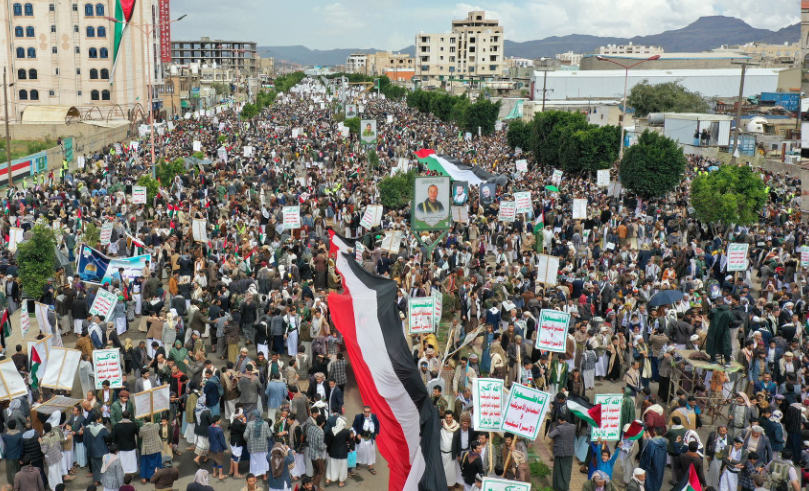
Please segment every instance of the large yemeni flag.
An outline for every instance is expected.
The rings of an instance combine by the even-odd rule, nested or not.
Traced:
[[[390,473],[388,489],[392,491],[446,491],[447,485],[440,453],[440,418],[419,375],[410,355],[395,302],[397,286],[394,281],[366,272],[345,249],[341,248],[337,256],[337,270],[343,276],[344,294],[331,293],[328,298],[334,324],[343,336],[364,403],[369,404],[381,423],[377,446],[389,465]]]
[[[702,491],[702,486],[699,479],[698,474],[693,465],[694,464],[689,464],[689,468],[688,472],[684,475],[680,482],[671,490],[673,491]]]
[[[468,182],[470,186],[478,185],[496,176],[477,166],[473,166],[463,163],[459,160],[445,155],[440,155],[434,154],[427,157],[426,162],[429,169],[442,175],[451,177],[455,181],[464,181]]]
[[[567,400],[567,408],[579,418],[584,420],[593,427],[600,427],[601,421],[601,404],[593,405],[581,397],[576,395],[570,395]]]
[[[32,363],[30,375],[31,377],[31,387],[37,390],[39,382],[39,378],[37,375],[38,370],[42,363],[42,361],[37,350],[35,346],[33,346],[32,349],[31,359]]]
[[[124,34],[127,26],[133,15],[136,0],[115,0],[115,18],[117,21],[115,24],[115,31],[112,73],[110,77],[110,84],[113,83],[115,71],[119,60],[119,55]]]
[[[328,231],[329,238],[330,240],[329,257],[336,257],[339,251],[348,251],[348,249],[354,248],[356,240],[346,238],[341,235],[336,233],[331,227]]]

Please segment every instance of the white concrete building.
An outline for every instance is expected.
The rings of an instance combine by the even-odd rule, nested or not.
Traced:
[[[367,63],[368,55],[363,53],[352,53],[347,57],[346,62],[346,73],[365,73]]]
[[[656,54],[660,54],[664,53],[664,49],[659,46],[651,46],[635,45],[631,42],[626,45],[617,45],[613,44],[599,47],[598,54],[601,55],[612,55],[635,54],[643,54],[651,56]]]
[[[167,8],[165,0],[144,0],[135,2],[130,25],[124,32],[118,64],[113,74],[115,23],[104,17],[115,17],[116,2],[112,0],[73,1],[63,0],[40,1],[21,0],[8,2],[0,11],[0,49],[0,66],[7,68],[7,80],[15,85],[9,92],[9,120],[21,121],[26,108],[34,105],[76,107],[83,118],[104,119],[113,111],[113,118],[123,119],[141,111],[148,114],[148,86],[150,77],[155,94],[164,93],[160,29],[156,29],[160,16],[160,6]],[[155,110],[162,111],[162,101],[155,97]],[[148,36],[134,25],[154,34]]]
[[[488,80],[501,76],[503,69],[503,28],[497,20],[487,19],[484,11],[473,11],[468,14],[466,19],[452,21],[451,33],[437,34],[418,33],[415,38],[416,50],[415,74],[426,85],[439,85],[450,78],[469,80]]]
[[[572,51],[568,51],[568,52],[560,54],[555,54],[555,59],[559,60],[564,65],[577,66],[580,64],[583,54],[577,54]]]

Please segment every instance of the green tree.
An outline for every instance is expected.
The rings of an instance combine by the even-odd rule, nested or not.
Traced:
[[[459,127],[462,128],[466,127],[466,120],[468,111],[471,105],[471,101],[465,97],[460,97],[455,103],[450,114],[450,121],[454,123]]]
[[[295,72],[286,74],[276,78],[274,81],[274,86],[276,91],[280,93],[283,92],[288,92],[290,88],[296,85],[305,78],[305,74],[302,72]]]
[[[393,176],[382,178],[379,183],[380,198],[383,205],[388,209],[399,210],[409,205],[412,199],[417,172],[412,171],[405,173],[399,173]]]
[[[169,187],[177,175],[182,175],[186,173],[185,163],[183,158],[179,158],[169,162],[162,162],[157,165],[156,175],[160,182]]]
[[[81,235],[81,241],[91,247],[98,249],[100,245],[100,228],[92,222],[88,222],[84,224],[84,229]]]
[[[217,96],[229,96],[231,93],[230,85],[225,83],[216,82],[211,84],[211,88],[213,88]]]
[[[154,179],[149,175],[141,175],[137,182],[139,186],[145,186],[147,189],[147,203],[153,203],[154,198],[156,197],[159,191],[159,182],[155,179]],[[173,176],[170,181],[165,181],[167,186],[173,181]]]
[[[49,227],[44,225],[35,225],[31,239],[18,245],[16,256],[22,288],[29,298],[39,299],[42,295],[48,279],[52,277],[55,271],[56,259],[55,247],[56,243],[54,231]]]
[[[361,121],[359,117],[349,118],[344,121],[344,126],[348,127],[350,131],[350,134],[359,135],[360,129]]]
[[[560,138],[559,159],[562,170],[567,173],[591,172],[612,167],[617,158],[620,138],[620,128],[615,126],[603,126],[589,125],[583,129],[576,129],[576,127],[565,127]]]
[[[530,123],[526,123],[521,119],[516,119],[509,122],[506,136],[508,144],[511,148],[520,148],[525,152],[530,151],[531,143],[531,130]]]
[[[452,109],[458,98],[445,94],[438,94],[433,97],[430,103],[430,112],[441,121],[445,122],[449,121]]]
[[[768,199],[765,185],[762,179],[747,166],[739,166],[723,165],[716,171],[696,177],[692,183],[690,197],[695,216],[704,223],[726,225],[732,224],[743,225],[749,225],[757,222],[761,211]]]
[[[574,131],[587,128],[588,124],[585,115],[577,112],[547,111],[536,114],[530,125],[530,141],[534,144],[532,149],[536,161],[542,166],[561,167],[559,159],[562,133],[568,128]]]
[[[273,104],[277,96],[277,92],[273,90],[262,90],[257,93],[256,99],[256,104],[260,109],[266,108]]]
[[[243,107],[241,114],[241,119],[248,120],[256,117],[260,112],[260,108],[255,104],[250,103],[246,103]]]
[[[500,102],[493,103],[487,98],[480,97],[475,103],[470,105],[466,113],[464,124],[464,129],[476,135],[479,127],[483,135],[490,135],[494,130],[495,125],[499,112],[500,106]]]
[[[657,112],[695,112],[700,113],[707,112],[710,107],[706,98],[698,92],[689,91],[679,82],[669,82],[651,85],[647,79],[634,86],[628,95],[627,102],[635,111],[635,116],[642,117]]]
[[[626,150],[623,159],[620,163],[620,172],[621,182],[627,189],[644,198],[658,198],[673,190],[680,184],[687,164],[687,160],[677,142],[654,131],[645,130],[641,135],[637,143]]]

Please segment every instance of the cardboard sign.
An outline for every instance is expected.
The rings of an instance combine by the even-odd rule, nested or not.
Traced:
[[[536,349],[545,350],[562,353],[566,351],[567,332],[570,321],[570,314],[564,312],[548,309],[542,309],[539,318],[537,325],[538,332],[535,347]]]
[[[516,205],[516,213],[520,214],[523,213],[529,213],[533,212],[533,209],[531,199],[531,191],[525,192],[518,192],[514,193],[514,197]]]
[[[559,257],[543,254],[538,254],[537,275],[537,281],[546,285],[547,286],[555,286],[557,283],[557,278],[559,266]]]
[[[133,186],[132,196],[132,200],[133,204],[146,204],[147,200],[147,188],[144,186]]]
[[[501,201],[500,206],[498,220],[505,222],[514,222],[516,219],[516,201]]]
[[[193,239],[197,242],[208,243],[207,232],[207,220],[203,219],[193,219],[192,224],[192,233]]]
[[[298,206],[283,206],[283,229],[296,229],[301,228],[300,207]]]
[[[395,231],[390,231],[386,232],[381,244],[381,250],[387,251],[393,254],[398,254],[401,244],[403,233],[400,229]]]
[[[477,431],[499,431],[502,424],[503,416],[503,389],[504,381],[501,379],[478,378],[473,381],[473,428]]]
[[[749,244],[745,243],[732,243],[728,245],[727,254],[727,272],[740,271],[746,271],[748,264],[747,254],[748,255]]]
[[[509,432],[527,439],[531,441],[535,440],[542,424],[552,396],[548,393],[515,383],[511,388],[507,402],[504,408],[503,420],[500,429],[505,432]]]
[[[0,400],[10,400],[27,394],[27,388],[24,380],[11,358],[0,362]]]
[[[192,147],[194,152],[200,152],[202,148],[201,143],[201,141],[195,141],[197,140],[193,141],[193,147]]]
[[[573,219],[581,219],[583,220],[587,218],[587,199],[573,199],[572,215]]]
[[[102,384],[105,380],[109,380],[111,388],[123,388],[122,370],[120,365],[120,351],[116,347],[115,349],[93,350],[92,355],[93,367],[95,375],[95,389],[102,389]]]
[[[109,245],[113,229],[114,223],[112,222],[106,222],[101,226],[100,237],[100,245],[105,246]]]
[[[433,322],[434,316],[434,297],[415,297],[409,299],[408,303],[409,321],[409,330],[410,334],[416,334],[431,333],[435,332],[435,327]]]
[[[73,387],[75,377],[77,373],[82,354],[80,350],[57,347],[52,347],[49,356],[49,362],[42,378],[40,385],[47,388],[70,391]]]
[[[805,245],[801,247],[801,256],[800,260],[802,268],[807,267],[809,267],[809,246]]]
[[[591,427],[591,437],[592,441],[596,441],[600,438],[606,441],[620,441],[621,431],[620,421],[621,417],[622,394],[595,394],[595,404],[601,404],[601,424],[599,428]]]
[[[608,187],[610,183],[610,170],[608,169],[597,170],[597,187]]]
[[[118,300],[118,296],[104,289],[99,288],[97,294],[89,311],[90,315],[97,315],[101,318],[107,321],[115,306]]]
[[[483,477],[481,491],[531,491],[532,484],[519,481],[515,481],[491,477]]]
[[[469,223],[469,217],[468,210],[466,206],[451,206],[451,214],[453,222],[458,223]]]
[[[132,398],[135,409],[135,413],[134,418],[141,419],[170,410],[170,388],[168,384],[155,388],[134,394]]]

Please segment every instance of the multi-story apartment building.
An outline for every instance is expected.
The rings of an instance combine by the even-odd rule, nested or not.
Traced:
[[[574,66],[578,66],[582,59],[583,55],[575,53],[572,51],[568,51],[568,52],[555,55],[555,59],[560,61],[562,65]]]
[[[212,40],[207,37],[202,37],[200,41],[172,41],[171,45],[172,53],[172,63],[182,66],[188,66],[192,63],[198,63],[203,66],[234,70],[237,76],[241,78],[259,78],[259,63],[257,53],[257,43],[253,42],[218,40]]]
[[[635,45],[631,42],[626,45],[608,45],[599,47],[597,55],[606,55],[645,54],[651,56],[657,54],[664,54],[664,49],[659,46],[651,46]]]
[[[407,54],[394,53],[381,51],[376,53],[367,55],[365,71],[363,73],[369,76],[378,76],[385,75],[389,72],[412,72],[414,69],[414,60]],[[397,76],[392,78],[401,78]]]
[[[70,1],[66,0],[37,1],[33,0],[8,1],[0,10],[0,47],[0,66],[6,69],[8,82],[14,84],[9,93],[9,120],[22,121],[25,109],[31,106],[56,106],[77,108],[83,118],[104,119],[112,111],[114,118],[128,118],[141,112],[148,113],[149,83],[153,85],[154,94],[164,93],[162,62],[166,53],[161,53],[161,18],[168,22],[167,0],[146,0],[135,2],[129,24],[123,33],[117,65],[113,71],[115,45],[115,0]],[[154,111],[161,111],[162,101],[155,96]]]
[[[415,72],[418,79],[430,85],[439,85],[450,78],[468,80],[486,80],[501,76],[503,69],[504,45],[503,28],[497,20],[487,19],[484,11],[473,11],[468,13],[467,18],[462,20],[453,20],[451,33],[440,34],[417,34],[415,38],[416,51]]]
[[[365,74],[367,62],[368,55],[363,53],[352,53],[347,57],[345,67],[345,71],[348,73],[358,73]]]

